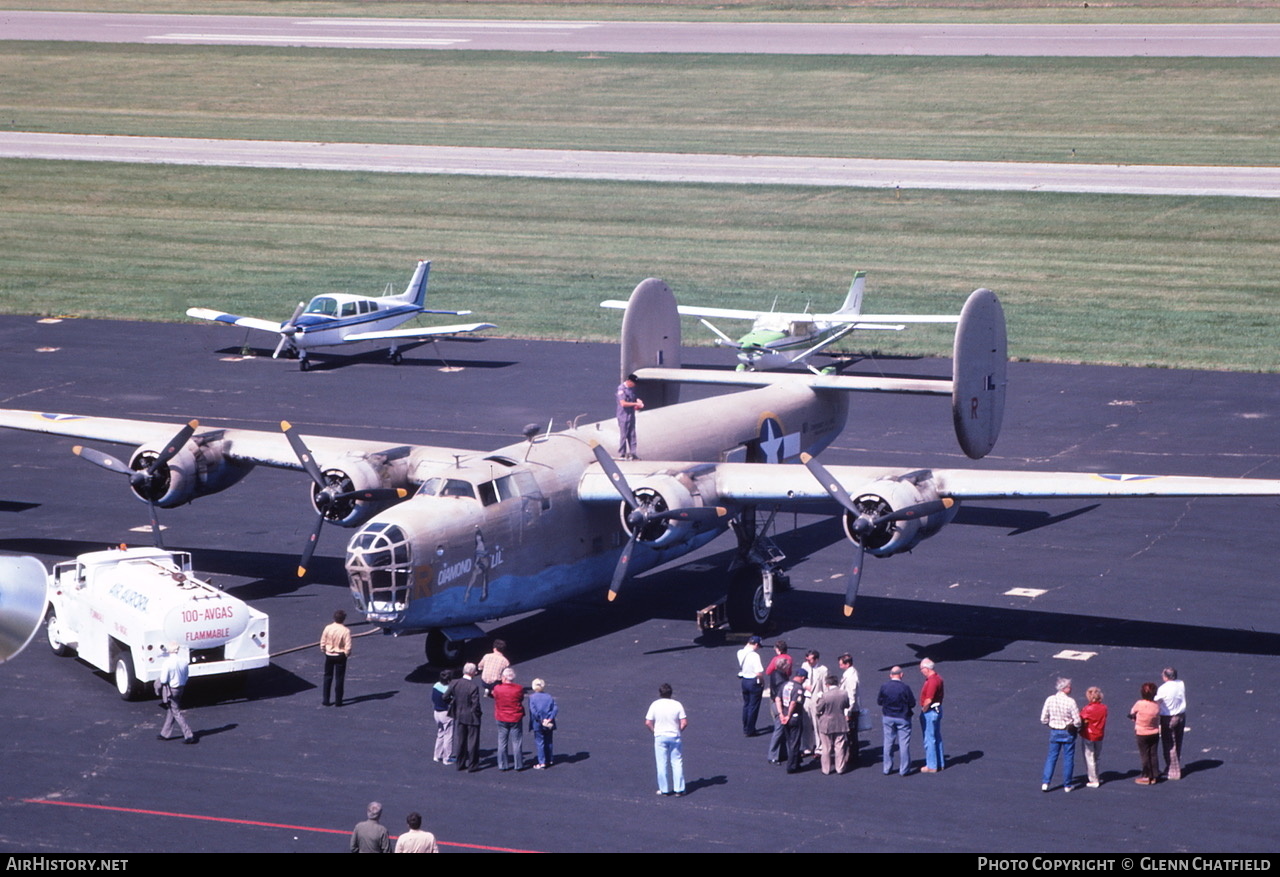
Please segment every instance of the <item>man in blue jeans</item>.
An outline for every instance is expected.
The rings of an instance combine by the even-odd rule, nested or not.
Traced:
[[[1048,792],[1060,755],[1063,761],[1063,787],[1065,792],[1071,792],[1074,772],[1076,737],[1080,724],[1080,716],[1077,704],[1070,696],[1072,683],[1070,679],[1058,678],[1056,685],[1056,693],[1047,698],[1042,709],[1041,722],[1049,727],[1050,733],[1048,751],[1042,775],[1042,791]]]
[[[739,675],[743,703],[742,718],[744,737],[755,737],[757,720],[761,705],[764,685],[764,669],[758,653],[762,641],[760,637],[753,635],[737,654],[737,659],[740,669]]]
[[[900,764],[899,775],[908,776],[911,760],[909,752],[912,714],[916,701],[911,689],[902,681],[903,671],[900,666],[894,666],[890,672],[890,679],[881,686],[876,703],[882,708],[883,746],[883,774],[888,775],[893,771],[893,745],[897,742]]]
[[[659,795],[683,796],[686,792],[682,758],[682,732],[687,726],[687,717],[682,705],[672,697],[673,689],[667,682],[659,686],[659,698],[650,705],[645,721],[646,726],[653,732]]]
[[[944,749],[941,734],[942,706],[944,691],[943,679],[936,671],[934,662],[927,657],[920,662],[920,670],[925,679],[921,690],[920,705],[926,765],[920,769],[924,773],[934,773],[942,770],[945,766]]]

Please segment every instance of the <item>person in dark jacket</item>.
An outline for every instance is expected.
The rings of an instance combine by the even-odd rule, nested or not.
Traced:
[[[910,687],[902,681],[903,671],[899,665],[890,669],[890,679],[881,686],[877,701],[882,710],[883,744],[883,771],[886,776],[893,771],[893,746],[896,741],[900,759],[899,775],[905,776],[909,775],[911,758],[909,752],[911,733],[911,721],[916,702]]]
[[[478,669],[474,663],[468,663],[464,666],[462,678],[452,681],[446,693],[444,699],[454,723],[453,756],[457,770],[466,770],[474,772],[479,770],[479,738],[482,715],[481,706],[481,686],[474,679]]]

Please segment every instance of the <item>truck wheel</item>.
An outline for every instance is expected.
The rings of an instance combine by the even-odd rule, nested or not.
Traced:
[[[75,650],[63,643],[55,609],[50,607],[46,619],[46,633],[49,644],[54,654],[60,657],[65,657],[73,654]]]
[[[141,698],[142,687],[136,678],[131,654],[126,650],[117,652],[112,663],[113,675],[117,690],[123,700],[131,701]]]
[[[456,666],[461,659],[464,643],[465,642],[450,640],[439,630],[430,630],[427,634],[425,644],[425,654],[428,664],[435,667],[448,668]]]
[[[735,571],[731,580],[726,602],[726,613],[731,630],[743,632],[755,632],[763,630],[769,624],[772,608],[772,589],[765,586],[772,584],[770,572],[754,565],[746,565]]]

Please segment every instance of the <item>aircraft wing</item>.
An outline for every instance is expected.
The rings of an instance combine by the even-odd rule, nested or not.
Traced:
[[[470,333],[486,329],[496,328],[495,324],[484,322],[479,323],[461,324],[420,328],[414,328],[346,334],[344,341],[349,342],[394,340],[398,341],[446,335],[452,335]]]
[[[1068,472],[944,469],[928,470],[887,467],[831,465],[826,470],[854,497],[877,482],[903,480],[915,483],[930,482],[938,496],[966,500],[985,500],[1015,498],[1119,498],[1223,496],[1280,496],[1280,479],[1261,479]],[[647,460],[616,463],[633,486],[644,485],[646,477],[665,472],[685,473],[694,480],[705,505],[739,505],[754,504],[783,507],[825,503],[836,509],[834,500],[806,467],[797,464],[652,462]],[[609,476],[597,465],[587,470],[579,484],[579,498],[585,502],[617,502],[620,497]]]
[[[875,327],[871,325],[860,325],[865,323],[872,324],[878,323],[885,324],[911,323],[956,324],[959,320],[959,315],[921,315],[899,314],[846,314],[832,313],[830,314],[813,314],[805,317],[816,322],[837,323],[849,323],[858,324],[856,328],[862,329]]]
[[[240,316],[205,308],[190,308],[185,312],[190,317],[236,325],[268,332],[279,333],[283,324],[273,321],[250,317]]]
[[[768,312],[723,308],[688,306],[681,305],[676,308],[681,315],[690,316],[729,319],[754,320]],[[600,307],[626,310],[628,302],[617,300],[608,300],[601,303]],[[800,319],[800,314],[794,316]]]
[[[677,312],[685,316],[748,320],[754,320],[766,315],[776,318],[779,322],[804,321],[834,323],[854,323],[858,329],[901,329],[902,326],[884,324],[913,323],[958,323],[959,315],[858,314],[843,314],[837,313],[821,314],[794,312],[758,311],[724,308],[678,305]],[[628,302],[619,300],[608,300],[601,303],[602,308],[625,309]]]
[[[123,445],[163,447],[181,426],[181,422],[157,422],[7,409],[0,409],[0,427]],[[298,470],[304,469],[282,432],[204,426],[197,428],[194,441],[219,442],[224,457],[243,463]],[[308,435],[305,440],[317,459],[323,462],[351,455],[390,454],[402,455],[406,449],[404,445],[390,445],[386,442]],[[420,461],[454,462],[454,455],[471,456],[475,451],[438,447],[411,446]]]
[[[951,395],[954,387],[953,381],[941,378],[898,378],[852,375],[820,375],[781,372],[729,371],[706,369],[645,367],[636,370],[638,379],[686,383],[699,383],[746,387],[756,387],[782,383],[801,383],[816,390],[834,390],[935,395]]]

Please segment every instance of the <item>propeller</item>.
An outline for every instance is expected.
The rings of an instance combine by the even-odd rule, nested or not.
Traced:
[[[290,422],[281,420],[281,427],[291,447],[307,473],[319,489],[314,495],[314,501],[318,512],[315,526],[308,538],[297,571],[298,578],[304,577],[317,545],[324,523],[334,506],[342,502],[355,501],[381,502],[402,499],[408,496],[408,490],[401,488],[376,488],[342,491],[343,482],[326,479],[305,442]]]
[[[273,354],[272,358],[277,359],[287,343],[291,342],[298,329],[297,321],[302,313],[305,306],[304,302],[299,302],[293,314],[288,321],[281,325],[280,330],[280,340]]]
[[[148,502],[154,546],[163,549],[161,534],[155,502],[155,496],[163,468],[193,436],[200,423],[193,419],[180,429],[159,454],[144,469],[132,470],[117,458],[95,449],[77,445],[71,450],[78,456],[104,469],[129,476],[131,488]]]
[[[697,507],[677,509],[658,509],[653,498],[642,500],[633,492],[620,468],[605,449],[598,442],[592,442],[592,449],[599,463],[631,510],[627,518],[627,526],[630,536],[613,574],[609,588],[608,600],[615,600],[628,576],[629,564],[635,547],[642,533],[652,524],[673,519],[697,524],[716,520],[727,515],[727,509],[720,507]]]
[[[810,454],[802,453],[801,460],[822,486],[834,500],[853,516],[850,529],[854,537],[854,555],[847,584],[843,609],[845,617],[852,616],[860,583],[865,553],[864,542],[877,528],[887,523],[925,517],[949,509],[955,504],[955,500],[949,497],[920,503],[878,515],[858,507],[845,489],[829,471]]]

